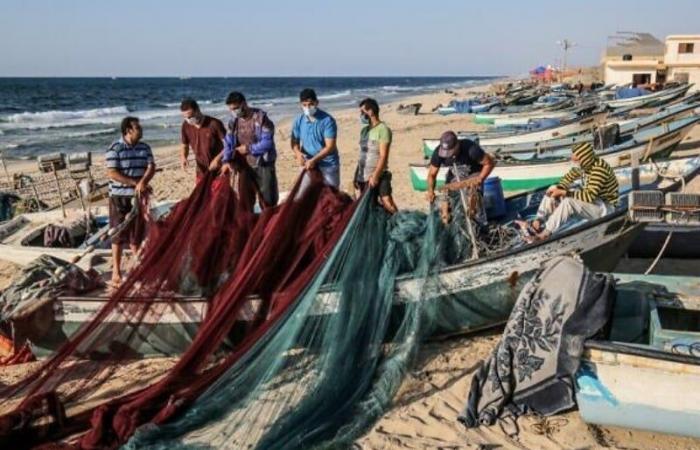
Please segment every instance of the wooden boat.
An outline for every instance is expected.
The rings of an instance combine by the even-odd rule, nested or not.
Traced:
[[[576,398],[581,416],[588,423],[637,429],[670,434],[700,437],[700,332],[700,280],[695,277],[616,274],[619,281],[610,331],[606,339],[587,341],[582,359],[581,366],[576,376]]]
[[[599,270],[612,270],[631,242],[643,228],[643,224],[632,224],[626,218],[626,197],[623,196],[620,206],[606,216],[596,220],[572,223],[545,241],[528,244],[522,243],[458,264],[445,267],[438,272],[435,279],[429,283],[405,273],[398,278],[393,302],[399,314],[403,303],[420,298],[424,301],[443,302],[447,317],[454,317],[453,321],[436,330],[437,335],[476,330],[505,322],[520,289],[544,261],[554,256],[577,252],[589,266]],[[151,306],[145,318],[150,333],[148,339],[138,348],[133,349],[135,356],[149,356],[179,353],[186,347],[206,312],[208,305],[207,298],[177,297],[173,299],[133,299],[134,303],[147,301]],[[36,355],[45,355],[54,351],[79,327],[91,318],[109,298],[99,294],[88,297],[60,297],[33,316],[12,321],[15,332],[29,340]],[[514,197],[507,201],[507,213],[495,223],[507,224],[516,218],[534,215],[545,190],[539,190]],[[676,161],[662,165],[661,169],[685,178],[693,176],[700,170],[700,157]],[[642,171],[640,178],[644,189],[676,190],[680,183],[663,180],[652,170]],[[319,295],[313,314],[331,314],[337,307],[337,298],[331,285]],[[241,322],[247,322],[260,307],[260,300],[251,296],[239,318]],[[451,304],[469,308],[470,314],[457,316],[448,314]],[[124,318],[114,315],[101,326],[122,328]],[[620,173],[623,193],[629,191],[630,172]]]
[[[478,139],[481,147],[491,152],[491,148],[498,149],[502,146],[518,144],[527,144],[530,148],[543,141],[589,132],[598,124],[605,120],[606,113],[600,112],[593,115],[583,117],[579,117],[556,126],[524,132],[519,132],[471,133],[459,133],[457,138],[464,139]],[[429,158],[434,150],[439,144],[439,139],[423,139],[423,152],[425,156]]]
[[[687,225],[660,223],[648,223],[639,237],[633,241],[627,253],[628,258],[654,258],[658,255],[670,233],[672,234],[664,251],[663,258],[692,259],[700,259],[700,224],[687,224]],[[698,268],[698,273],[700,276],[700,268]]]
[[[108,226],[108,216],[109,212],[107,206],[95,206],[90,208],[90,213],[87,219],[84,210],[72,209],[66,209],[67,216],[65,219],[61,210],[56,210],[22,214],[0,225],[0,259],[20,265],[26,265],[41,255],[46,254],[69,261],[78,256],[83,254],[87,245],[97,244],[88,237],[99,230],[106,230]],[[73,235],[74,247],[67,248],[61,247],[48,247],[44,245],[44,235],[47,228],[54,225],[63,226],[67,225]],[[83,268],[88,268],[95,258],[104,259],[111,257],[110,243],[108,239],[91,252],[91,257],[80,261],[78,265]],[[160,202],[153,207],[151,213],[155,217],[159,217],[170,209],[174,201]],[[88,227],[86,219],[91,223]]]
[[[666,155],[685,138],[696,124],[700,122],[700,116],[692,116],[639,132],[628,138],[622,143],[597,153],[614,168],[621,167],[630,163],[632,157],[636,156],[641,160],[654,156]],[[531,157],[523,160],[515,159],[499,161],[491,176],[501,177],[501,183],[504,191],[511,193],[550,185],[558,181],[572,166],[567,155],[571,153],[569,148],[546,153],[544,157],[535,158],[536,154],[522,155]],[[423,191],[427,189],[427,181],[428,167],[427,162],[410,164],[410,173],[413,190]],[[448,169],[442,167],[438,174],[437,184],[443,183]]]
[[[592,116],[584,116],[561,124],[557,126],[528,132],[473,133],[463,132],[458,133],[458,139],[478,139],[481,147],[490,152],[510,155],[525,160],[535,154],[545,154],[549,152],[568,148],[577,143],[584,142],[593,142],[596,136],[595,127],[605,119],[605,113],[598,113]],[[688,103],[671,106],[649,116],[619,121],[615,120],[610,122],[618,124],[619,138],[623,139],[627,136],[656,126],[692,115],[698,105]],[[423,139],[423,153],[426,158],[430,157],[439,144],[439,139]]]
[[[692,87],[692,84],[685,84],[680,86],[668,89],[642,96],[622,99],[603,100],[603,103],[614,109],[616,108],[632,106],[640,107],[644,106],[649,107],[657,105],[660,102],[666,102],[681,97],[686,94],[688,90]]]
[[[91,217],[86,218],[85,212],[81,210],[66,210],[68,217],[64,218],[61,210],[22,214],[0,225],[0,259],[20,265],[26,265],[41,255],[46,254],[66,260],[71,260],[84,252],[79,247],[87,236],[96,230],[95,225],[99,227],[106,225],[108,214],[107,206],[91,207]],[[75,243],[74,248],[49,247],[44,246],[44,236],[47,228],[55,225],[68,227]],[[97,249],[93,252],[94,256],[106,258],[111,255],[110,250],[106,249]],[[87,260],[80,263],[81,267],[86,268]]]
[[[418,115],[422,105],[421,103],[411,103],[413,104],[409,104],[405,105],[401,104],[397,107],[397,112],[398,114],[407,115]]]
[[[505,109],[500,112],[494,112],[475,114],[473,121],[478,124],[495,124],[498,119],[500,127],[510,124],[518,124],[527,123],[527,120],[535,118],[564,118],[575,114],[578,108],[573,106],[573,101],[566,99],[557,103],[551,104],[545,107],[535,108],[531,106],[516,108]]]

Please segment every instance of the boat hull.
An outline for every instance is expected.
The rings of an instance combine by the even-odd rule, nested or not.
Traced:
[[[580,414],[587,423],[638,429],[700,438],[700,365],[687,363],[680,361],[669,361],[601,349],[590,349],[585,352],[581,368],[577,376],[577,389],[576,398]]]

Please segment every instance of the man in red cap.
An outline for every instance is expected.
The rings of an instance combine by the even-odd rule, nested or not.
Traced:
[[[427,192],[427,199],[432,204],[435,198],[435,187],[437,175],[441,166],[450,167],[446,177],[446,183],[452,182],[456,175],[462,180],[469,179],[475,185],[480,187],[495,167],[495,162],[492,156],[487,153],[474,141],[467,139],[458,139],[456,134],[452,131],[447,131],[442,134],[438,148],[432,154],[427,180],[428,187]]]

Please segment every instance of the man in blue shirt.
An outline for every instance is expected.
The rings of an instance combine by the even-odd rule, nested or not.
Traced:
[[[109,213],[110,229],[120,226],[132,210],[134,202],[139,201],[133,196],[142,194],[148,189],[148,185],[155,172],[155,165],[153,155],[149,145],[141,141],[143,132],[138,118],[132,117],[125,117],[121,123],[122,137],[110,146],[105,155],[107,174],[110,180],[109,203]],[[113,269],[112,278],[113,288],[121,282],[121,257],[123,245],[129,245],[133,254],[137,253],[144,236],[144,224],[141,216],[137,214],[118,235],[112,238]]]
[[[338,188],[340,184],[340,161],[336,145],[337,133],[337,127],[335,119],[327,113],[318,108],[318,99],[314,90],[310,89],[303,89],[300,94],[300,102],[303,113],[297,117],[292,126],[291,146],[301,166],[308,170],[318,169],[321,173],[326,184]]]

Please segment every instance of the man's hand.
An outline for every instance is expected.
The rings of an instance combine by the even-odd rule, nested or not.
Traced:
[[[237,152],[242,155],[247,155],[249,152],[248,146],[246,145],[239,145],[236,149]]]
[[[210,162],[210,164],[208,168],[210,172],[216,172],[221,166],[220,161],[216,158]]]
[[[232,166],[230,162],[226,162],[228,163],[223,163],[223,165],[221,167],[221,173],[222,175],[226,175],[230,174],[233,170]]]
[[[306,170],[312,170],[314,169],[316,165],[316,162],[313,158],[306,161],[305,160],[304,166]]]
[[[554,186],[548,190],[548,195],[556,199],[556,198],[565,197],[567,193],[567,191],[563,189],[561,189],[555,186]]]
[[[143,181],[139,181],[135,186],[135,190],[136,194],[141,195],[147,191],[148,185]]]
[[[369,186],[373,188],[379,185],[380,180],[380,176],[375,174],[374,174],[368,179]]]
[[[180,161],[181,165],[181,169],[184,171],[186,171],[188,167],[188,161],[187,157],[181,156]]]
[[[435,193],[433,190],[429,190],[426,194],[426,198],[428,201],[428,202],[432,204],[434,201],[436,197]]]
[[[303,167],[306,165],[306,161],[302,153],[298,152],[294,154],[295,155],[300,166]]]

